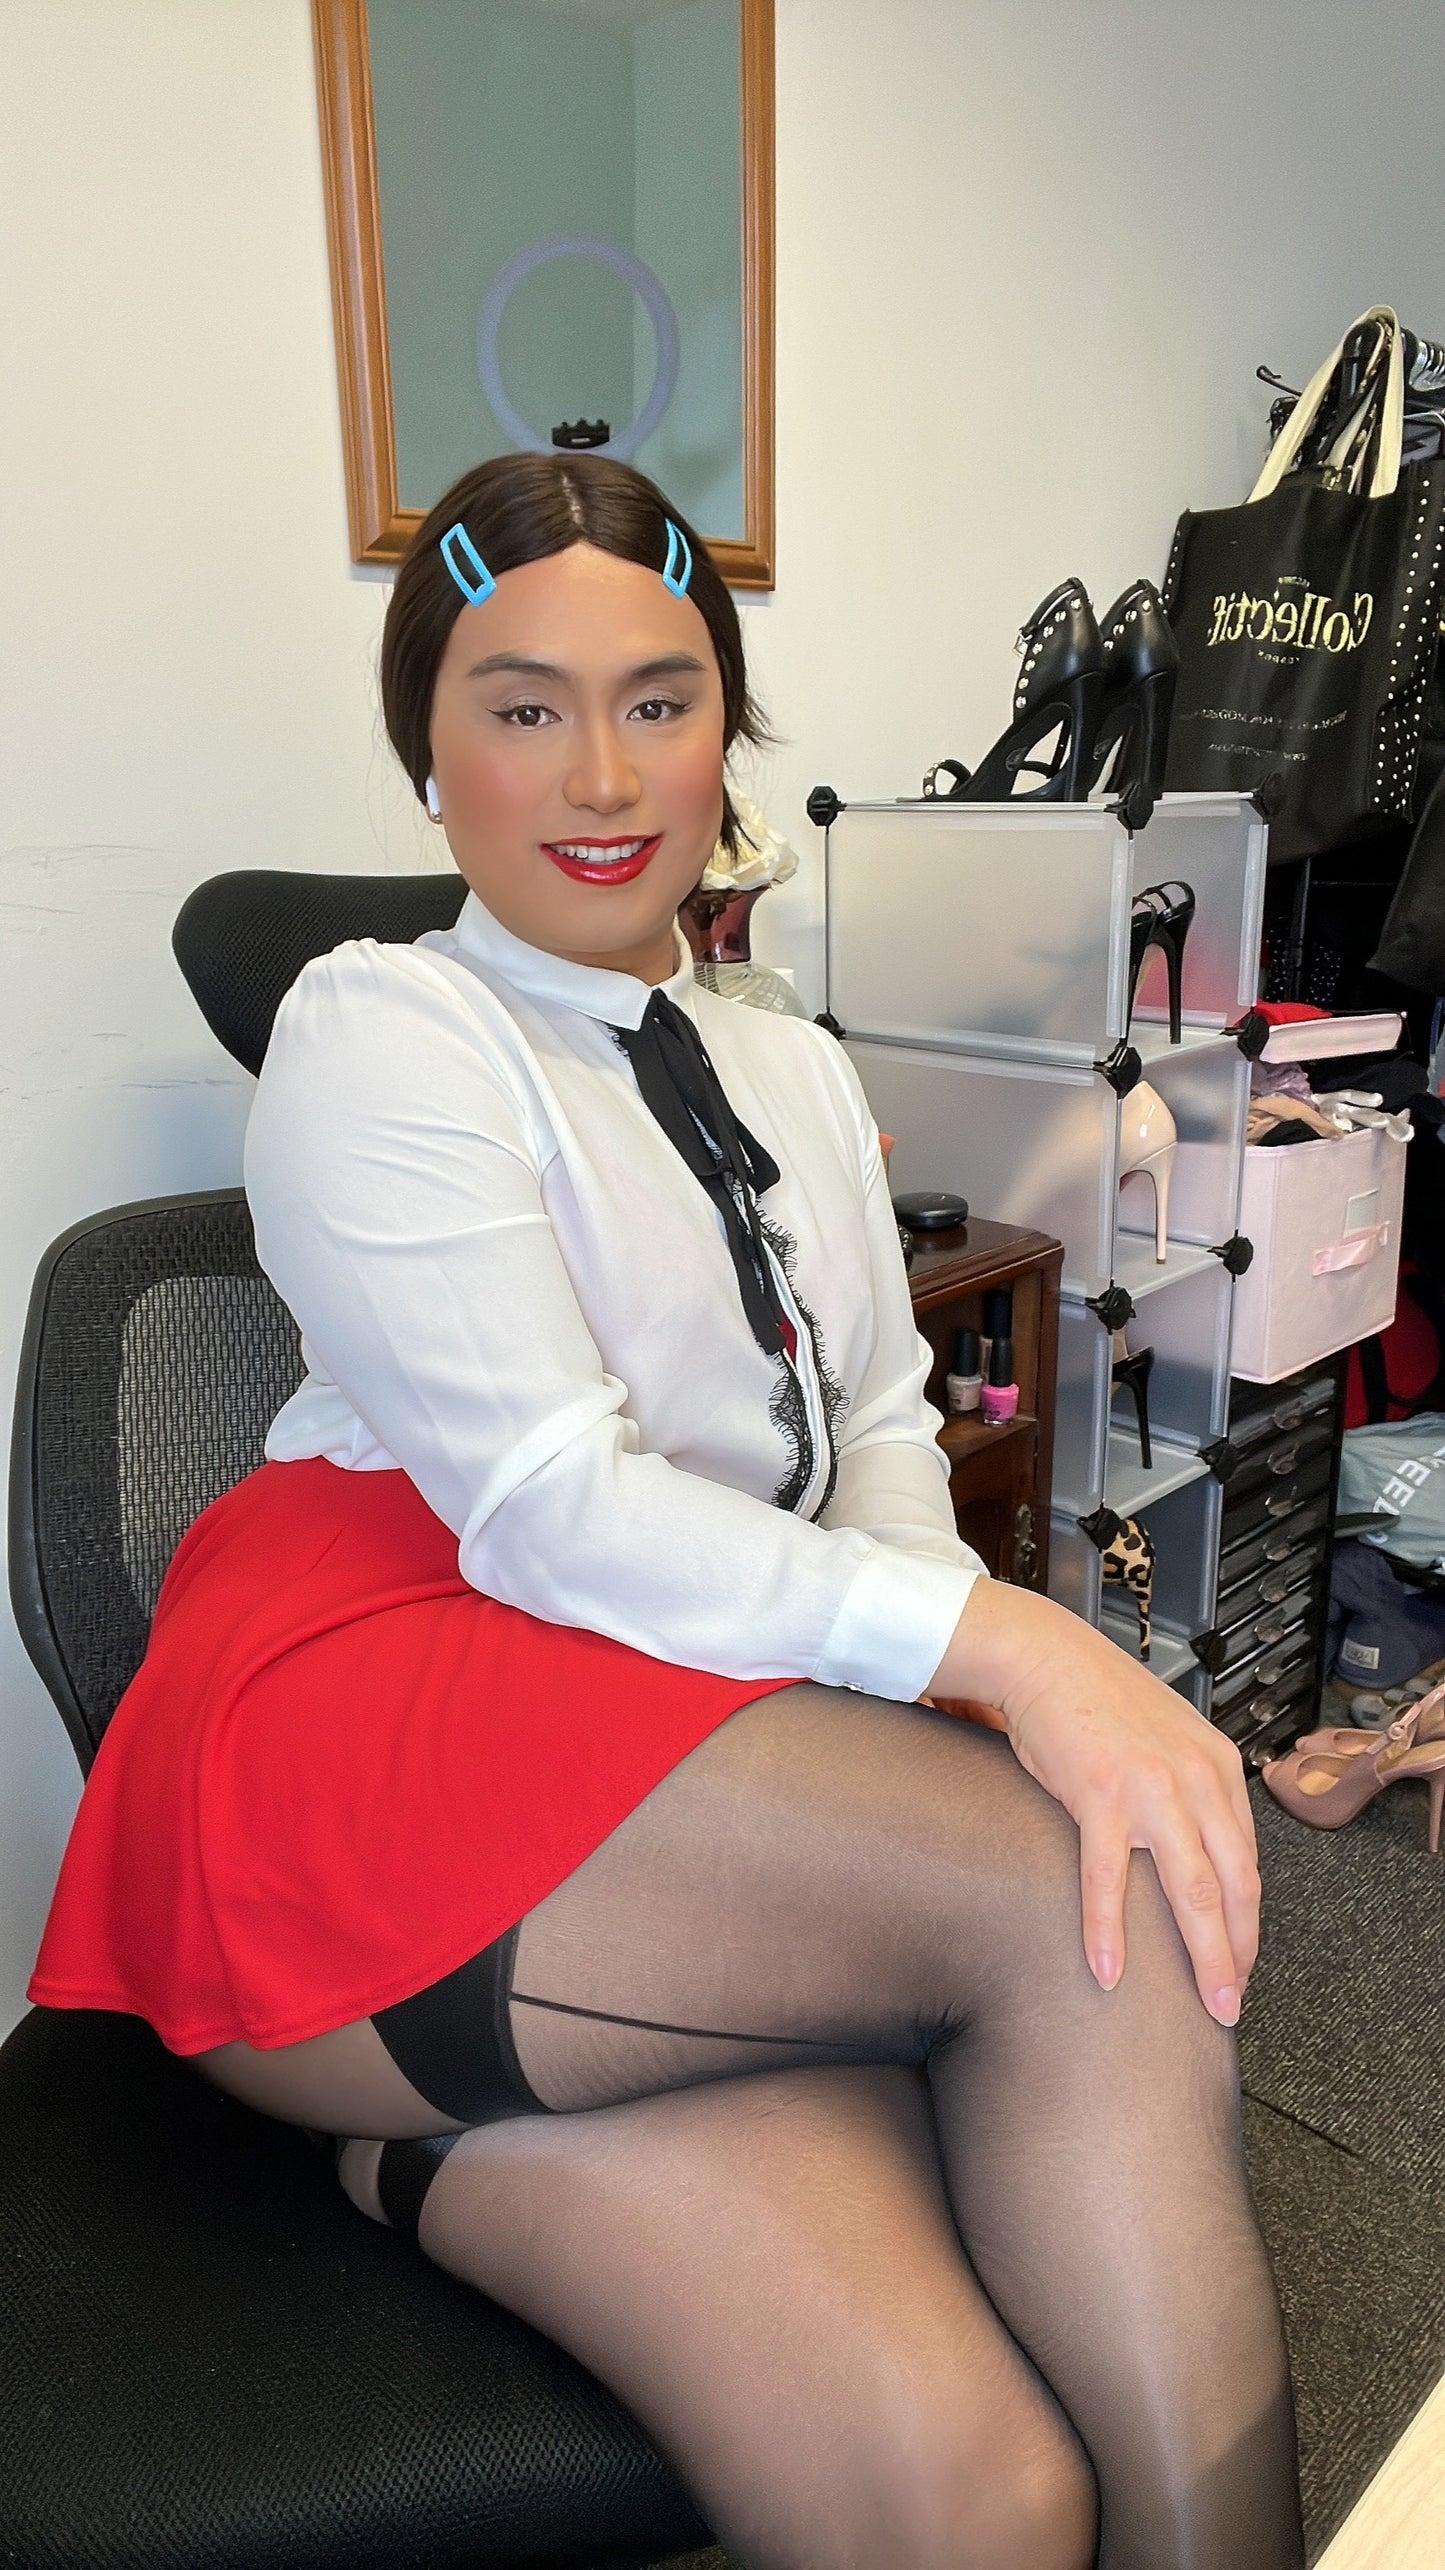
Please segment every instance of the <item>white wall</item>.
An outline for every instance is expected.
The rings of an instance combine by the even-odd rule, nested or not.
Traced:
[[[1260,359],[1298,380],[1363,304],[1386,296],[1422,327],[1445,332],[1439,215],[1431,185],[1445,44],[1439,0],[1208,0],[779,0],[779,591],[745,610],[758,681],[787,744],[764,764],[768,801],[805,859],[797,880],[759,906],[758,950],[793,964],[819,1004],[818,844],[801,807],[818,778],[856,795],[906,792],[942,751],[974,758],[1006,717],[1018,623],[1059,576],[1077,569],[1104,602],[1138,569],[1159,573],[1176,509],[1240,495],[1256,462],[1267,399],[1250,380]],[[381,741],[371,672],[385,585],[348,565],[307,0],[0,0],[0,338],[8,363],[0,435],[5,673],[0,692],[0,1415],[8,1416],[15,1347],[38,1252],[71,1219],[127,1197],[235,1180],[247,1085],[206,1036],[169,958],[170,919],[190,886],[225,866],[403,867],[436,860]],[[78,1783],[69,1748],[6,1618],[0,1625],[0,2027],[15,2017]]]
[[[0,0],[0,338],[7,382],[0,406],[0,612],[0,1419],[8,1430],[15,1352],[38,1253],[71,1220],[132,1197],[235,1181],[249,1084],[208,1035],[169,955],[169,926],[187,890],[220,869],[251,864],[363,870],[411,863],[422,835],[379,733],[370,674],[386,586],[349,568],[311,56],[306,0]],[[17,2013],[79,1781],[71,1749],[5,1613],[0,1616],[0,2028]]]

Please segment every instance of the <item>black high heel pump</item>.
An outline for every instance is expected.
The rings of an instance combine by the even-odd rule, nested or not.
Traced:
[[[1152,1345],[1131,1353],[1128,1349],[1123,1328],[1114,1333],[1111,1387],[1127,1386],[1131,1392],[1135,1407],[1142,1468],[1152,1470],[1152,1453],[1148,1413],[1148,1385],[1154,1361],[1154,1350]]]
[[[1111,758],[1115,761],[1105,791],[1119,798],[1124,825],[1135,833],[1145,828],[1164,786],[1169,730],[1180,662],[1178,649],[1157,589],[1142,577],[1118,598],[1099,624],[1104,648],[1104,692],[1094,751],[1093,787],[1104,781]]]
[[[938,761],[924,779],[923,798],[984,801],[1083,800],[1088,791],[1104,686],[1104,647],[1087,593],[1076,578],[1059,586],[1035,611],[1018,636],[1024,664],[1015,690],[1012,725],[974,771],[952,758]],[[1049,761],[1028,755],[1063,724],[1068,730]],[[1013,797],[1013,786],[1021,774],[1038,775],[1043,783]]]
[[[1149,948],[1158,946],[1165,954],[1168,982],[1170,1044],[1181,1042],[1181,1003],[1183,951],[1196,906],[1194,890],[1188,883],[1177,881],[1148,887],[1135,896],[1131,914],[1129,999],[1126,1026],[1131,1022],[1140,979]]]

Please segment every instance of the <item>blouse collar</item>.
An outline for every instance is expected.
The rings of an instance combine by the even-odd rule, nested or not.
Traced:
[[[675,971],[656,987],[630,974],[574,963],[520,940],[489,912],[475,892],[469,890],[453,933],[461,958],[491,969],[526,996],[550,1005],[571,1008],[601,1021],[635,1030],[640,1026],[654,987],[660,988],[673,1003],[693,1015],[692,996],[695,986],[692,953],[679,926],[674,922]]]

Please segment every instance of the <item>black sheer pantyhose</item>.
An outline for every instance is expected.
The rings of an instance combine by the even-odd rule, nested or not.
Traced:
[[[520,1928],[510,2020],[522,2072],[552,2114],[469,2132],[441,2167],[423,2212],[422,2244],[575,2348],[660,2435],[741,2557],[765,2565],[1077,2565],[1091,2559],[1069,2421],[1097,2483],[1099,2570],[1293,2570],[1302,2560],[1291,2400],[1279,2314],[1242,2167],[1233,2040],[1206,2015],[1147,1857],[1131,1865],[1127,1971],[1112,1994],[1097,1989],[1081,1952],[1077,1832],[996,1736],[928,1711],[805,1685],[747,1705],[693,1752]],[[868,2452],[892,2438],[900,2476],[916,2471],[923,2494],[906,2541],[868,2528]],[[792,2355],[780,2373],[726,2362],[770,2305]],[[1017,2493],[1045,2490],[1045,2518],[1021,2539]],[[988,2516],[994,2471],[1013,2512],[1002,2535]]]

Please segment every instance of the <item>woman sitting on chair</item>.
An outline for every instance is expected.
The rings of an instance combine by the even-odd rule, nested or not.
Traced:
[[[464,476],[420,529],[386,615],[382,688],[390,737],[469,887],[456,927],[400,946],[359,939],[308,965],[280,1008],[249,1126],[246,1174],[261,1261],[301,1327],[308,1375],[271,1427],[265,1465],[196,1521],[169,1568],[146,1663],[111,1725],[82,1801],[30,1995],[41,2003],[131,2010],[234,2097],[341,2138],[341,2179],[354,2202],[572,2350],[648,2427],[731,2552],[765,2570],[1289,2570],[1302,2559],[1291,2400],[1278,2310],[1243,2171],[1232,2033],[1257,1944],[1258,1876],[1239,1756],[1177,1696],[1056,1604],[990,1580],[957,1534],[874,1123],[846,1053],[827,1031],[699,991],[675,914],[730,824],[725,755],[756,732],[734,603],[697,537],[649,481],[605,458],[510,455]]]

